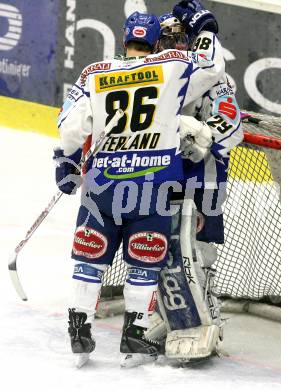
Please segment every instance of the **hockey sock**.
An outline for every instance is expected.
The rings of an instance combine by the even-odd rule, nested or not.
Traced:
[[[137,313],[133,324],[144,328],[148,328],[149,324],[149,314],[154,311],[156,303],[156,298],[158,282],[159,270],[158,268],[143,268],[130,266],[132,267],[129,267],[126,281],[124,289],[125,308],[127,312],[132,313],[134,312]]]
[[[93,321],[100,292],[101,288],[103,274],[107,267],[107,265],[94,265],[77,261],[75,261],[75,264],[72,282],[72,291],[70,303],[70,307],[75,309],[80,312],[83,312],[87,314],[87,322],[91,322]]]

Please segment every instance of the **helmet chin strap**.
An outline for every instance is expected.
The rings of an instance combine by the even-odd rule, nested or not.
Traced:
[[[153,52],[152,53],[154,54],[159,52],[160,42],[160,40],[158,40],[155,45],[153,49]]]

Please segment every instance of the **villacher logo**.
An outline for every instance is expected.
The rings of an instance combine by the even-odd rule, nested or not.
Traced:
[[[129,241],[128,252],[131,257],[135,259],[143,261],[149,263],[155,263],[163,260],[167,251],[167,241],[166,237],[162,234],[155,232],[148,232],[144,231],[144,232],[135,233],[130,237]]]
[[[90,259],[94,259],[102,256],[106,252],[108,243],[107,239],[104,235],[97,231],[88,227],[81,226],[76,229],[73,246],[73,253],[79,256],[83,256]]]

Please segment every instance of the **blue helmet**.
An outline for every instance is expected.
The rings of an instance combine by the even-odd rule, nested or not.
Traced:
[[[131,41],[137,41],[144,42],[150,45],[153,50],[159,39],[160,35],[160,24],[156,15],[151,14],[147,14],[135,12],[129,16],[126,21],[124,25],[124,44],[127,45]]]

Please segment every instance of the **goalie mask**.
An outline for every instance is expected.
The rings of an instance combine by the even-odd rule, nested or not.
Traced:
[[[159,18],[161,29],[159,44],[159,51],[170,49],[174,49],[188,51],[188,37],[185,32],[185,29],[180,22],[176,17],[174,17],[172,13],[168,13],[161,16]]]

